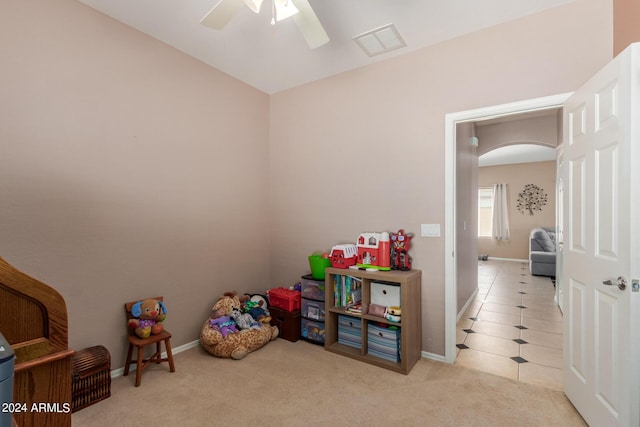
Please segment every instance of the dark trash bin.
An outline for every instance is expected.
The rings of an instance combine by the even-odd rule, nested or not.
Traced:
[[[0,332],[0,409],[0,426],[12,426],[12,410],[11,405],[13,405],[13,386],[15,355],[12,348],[2,334]]]

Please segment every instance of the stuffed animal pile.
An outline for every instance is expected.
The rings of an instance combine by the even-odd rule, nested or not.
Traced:
[[[235,291],[226,293],[213,305],[211,317],[205,321],[202,327],[200,338],[200,343],[206,351],[217,357],[230,358],[238,360],[243,358],[249,353],[260,348],[278,336],[279,332],[278,328],[269,324],[270,317],[268,312],[263,308],[258,319],[250,314],[251,310],[256,307],[252,304],[242,304],[250,299],[243,295],[242,302]]]
[[[163,331],[163,326],[161,323],[166,319],[166,309],[162,301],[154,299],[145,299],[134,304],[131,309],[131,314],[134,318],[129,320],[128,325],[138,337],[143,339],[148,338],[151,334],[156,335]]]

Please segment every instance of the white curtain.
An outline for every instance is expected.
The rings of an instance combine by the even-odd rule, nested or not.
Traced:
[[[492,239],[503,240],[509,240],[510,236],[508,215],[507,194],[507,184],[496,184],[493,186],[494,194],[493,212],[492,235]]]

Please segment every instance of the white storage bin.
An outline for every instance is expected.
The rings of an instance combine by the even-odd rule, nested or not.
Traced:
[[[387,307],[394,306],[401,307],[400,285],[396,284],[376,282],[371,282],[370,293],[370,303]]]

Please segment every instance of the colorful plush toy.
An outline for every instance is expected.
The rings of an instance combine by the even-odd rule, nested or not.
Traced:
[[[250,294],[246,294],[241,298],[240,298],[242,309],[245,313],[249,313],[253,318],[259,322],[264,323],[268,323],[272,320],[270,314],[263,305],[264,301],[262,298],[254,300]]]
[[[238,333],[231,333],[224,337],[219,329],[210,325],[210,318],[203,325],[201,330],[200,343],[204,349],[216,357],[220,357],[238,359],[242,359],[249,353],[260,348],[273,339],[277,338],[279,331],[277,327],[263,323],[259,329],[250,329],[242,330]],[[214,314],[224,316],[231,316],[235,310],[241,313],[240,309],[241,305],[240,300],[235,292],[227,292],[216,302],[212,309]]]
[[[210,326],[215,329],[219,330],[223,337],[227,337],[230,333],[234,333],[239,332],[236,322],[229,316],[221,316],[214,318],[212,317],[209,321]]]
[[[231,317],[237,324],[240,330],[251,329],[258,329],[262,326],[248,313],[244,313],[239,309],[233,309],[232,312]]]
[[[129,320],[128,325],[139,338],[147,338],[151,335],[159,334],[163,330],[163,326],[160,322],[164,321],[166,317],[166,308],[163,303],[164,302],[154,299],[145,299],[134,304],[131,309],[131,314],[134,318]]]
[[[401,321],[401,308],[397,306],[390,306],[392,307],[387,307],[384,314],[384,318],[390,321],[398,323]]]

